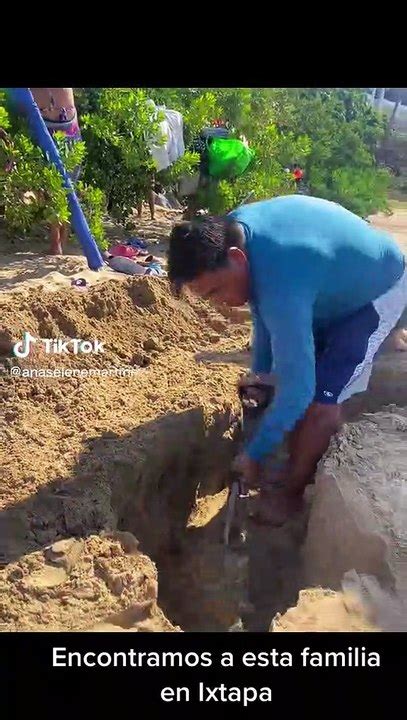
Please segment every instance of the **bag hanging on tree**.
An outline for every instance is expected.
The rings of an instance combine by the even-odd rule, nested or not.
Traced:
[[[240,176],[248,167],[254,156],[254,152],[249,148],[240,140],[232,138],[218,138],[214,137],[208,144],[208,153],[209,175],[215,178],[231,178]]]

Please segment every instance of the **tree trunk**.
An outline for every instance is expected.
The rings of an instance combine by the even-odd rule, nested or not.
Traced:
[[[389,160],[388,156],[390,140],[392,131],[394,128],[398,109],[401,103],[401,92],[399,91],[396,98],[392,112],[387,125],[385,134],[383,142],[384,158],[386,164],[388,164]]]
[[[401,93],[399,92],[397,96],[391,116],[389,122],[389,129],[390,131],[395,128],[396,115],[397,117],[397,112],[401,103]]]
[[[379,88],[376,104],[376,106],[379,111],[382,109],[386,88]]]

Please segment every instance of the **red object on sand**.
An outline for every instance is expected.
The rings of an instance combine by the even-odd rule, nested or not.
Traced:
[[[127,245],[116,245],[109,249],[109,254],[115,257],[119,256],[126,257],[131,259],[139,255],[139,251],[131,246]]]

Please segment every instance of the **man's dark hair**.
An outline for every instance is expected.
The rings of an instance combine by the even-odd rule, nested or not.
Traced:
[[[230,220],[224,217],[216,218],[213,217],[182,223],[174,227],[170,236],[168,256],[168,277],[176,292],[180,291],[184,283],[190,282],[205,272],[219,269],[227,264],[228,256],[228,248],[233,244],[231,231],[233,226]]]

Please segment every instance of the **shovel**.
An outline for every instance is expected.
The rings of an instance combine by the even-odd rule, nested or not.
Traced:
[[[224,531],[224,544],[229,547],[231,543],[231,531],[235,521],[239,534],[239,544],[245,544],[246,538],[247,500],[249,497],[249,492],[244,480],[239,474],[234,472],[232,476],[226,508],[226,513]],[[253,383],[239,388],[239,396],[242,406],[242,432],[243,440],[245,440],[245,417],[248,413],[258,416],[268,405],[272,397],[273,387],[258,383]],[[250,390],[257,390],[256,399],[250,398]]]

